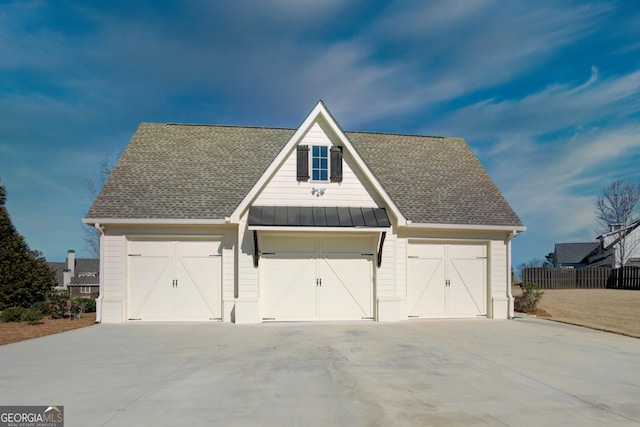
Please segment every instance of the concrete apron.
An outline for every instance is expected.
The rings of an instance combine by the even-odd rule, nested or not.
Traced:
[[[246,326],[216,323],[100,325],[0,347],[0,405],[65,405],[65,426],[196,426],[203,425],[248,426],[357,426],[361,425],[562,426],[640,425],[640,340],[532,318],[509,321],[483,320],[410,321],[399,323],[280,323]]]

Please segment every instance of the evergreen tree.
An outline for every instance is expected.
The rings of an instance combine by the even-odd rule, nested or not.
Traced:
[[[44,301],[47,293],[56,284],[55,273],[49,266],[40,252],[30,250],[24,238],[15,229],[5,206],[7,195],[5,187],[0,183],[0,310],[13,306],[19,306],[27,308],[35,302]]]

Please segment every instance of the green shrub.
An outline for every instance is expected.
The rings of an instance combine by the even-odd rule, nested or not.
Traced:
[[[22,322],[22,316],[26,309],[19,307],[10,307],[2,311],[0,315],[0,320],[3,322]]]
[[[31,308],[24,310],[24,311],[21,318],[22,321],[27,322],[32,325],[35,325],[41,322],[43,315],[39,310]]]
[[[47,298],[47,303],[49,307],[51,315],[53,319],[59,319],[64,317],[67,311],[67,302],[70,298],[69,291],[67,290],[60,290],[56,289],[49,292]]]
[[[88,313],[95,312],[96,310],[96,304],[95,300],[91,298],[77,297],[72,300],[72,314],[74,311],[74,305],[77,306],[82,305],[84,306],[83,313]]]
[[[51,314],[51,312],[48,303],[44,301],[33,303],[29,309],[32,310],[38,311],[42,316],[47,316]]]
[[[514,297],[514,307],[515,311],[528,313],[532,313],[536,311],[537,306],[541,299],[544,292],[541,290],[537,284],[529,283],[522,287],[522,294]]]

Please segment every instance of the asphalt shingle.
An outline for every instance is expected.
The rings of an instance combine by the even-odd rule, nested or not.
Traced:
[[[294,133],[296,129],[229,126],[183,125],[142,123],[139,127],[103,189],[87,214],[87,218],[116,219],[221,219],[230,215],[261,176]],[[469,147],[463,139],[360,132],[345,132],[359,154],[407,219],[417,223],[517,226],[523,225]]]

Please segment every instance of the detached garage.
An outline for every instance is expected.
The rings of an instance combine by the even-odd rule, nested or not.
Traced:
[[[297,129],[211,125],[141,124],[83,222],[94,225],[101,235],[101,291],[98,303],[98,320],[107,323],[162,321],[188,321],[252,323],[274,321],[395,321],[422,318],[478,317],[509,318],[514,313],[511,292],[511,240],[525,228],[463,139],[409,135],[343,131],[321,101]]]

